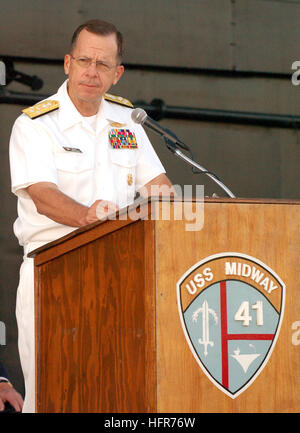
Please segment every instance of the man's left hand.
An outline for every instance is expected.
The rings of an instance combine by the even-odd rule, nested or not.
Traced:
[[[22,412],[23,402],[22,396],[8,383],[6,382],[1,382],[0,385],[0,411],[3,411],[5,408],[5,403],[10,403],[10,405],[18,412]]]

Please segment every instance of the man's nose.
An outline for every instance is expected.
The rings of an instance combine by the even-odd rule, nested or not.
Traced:
[[[98,75],[97,64],[96,66],[96,61],[92,61],[86,70],[90,75]]]

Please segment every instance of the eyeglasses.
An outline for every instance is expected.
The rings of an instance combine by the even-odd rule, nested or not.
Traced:
[[[76,58],[71,55],[70,55],[73,60],[75,60],[78,65],[82,68],[87,69],[93,63],[95,63],[97,71],[100,72],[109,72],[117,65],[111,66],[101,61],[94,61],[93,59],[84,57],[78,57]]]

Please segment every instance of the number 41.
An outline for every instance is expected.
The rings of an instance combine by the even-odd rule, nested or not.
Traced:
[[[234,318],[237,321],[241,321],[243,322],[243,326],[249,326],[249,324],[252,319],[251,315],[250,314],[249,302],[247,301],[243,301],[240,306],[235,315]],[[256,325],[261,326],[264,324],[263,319],[263,302],[258,300],[255,304],[251,305],[251,309],[256,310]]]

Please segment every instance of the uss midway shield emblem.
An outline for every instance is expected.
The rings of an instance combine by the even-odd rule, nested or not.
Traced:
[[[248,388],[262,371],[270,356],[277,340],[283,316],[285,296],[285,285],[272,269],[254,257],[238,253],[229,252],[214,255],[206,258],[193,266],[181,277],[177,284],[177,301],[183,330],[188,343],[193,354],[203,371],[216,386],[231,398],[235,398]]]

